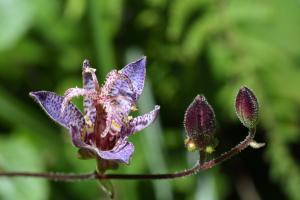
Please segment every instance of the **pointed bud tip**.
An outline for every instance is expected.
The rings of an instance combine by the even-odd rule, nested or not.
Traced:
[[[216,128],[215,115],[213,110],[209,103],[207,102],[205,97],[202,95],[197,95],[194,100],[189,106],[186,111],[184,119],[184,124],[188,137],[189,137],[193,140],[198,142],[198,148],[202,148],[210,143],[212,141],[205,141],[208,136],[212,138]]]
[[[235,107],[237,115],[243,125],[248,128],[253,128],[256,126],[258,119],[259,105],[256,97],[252,90],[251,90],[245,86],[242,86],[239,91],[236,97]]]
[[[204,95],[199,95],[199,94],[195,97],[194,101],[198,101],[202,102],[206,101],[205,102],[207,101]]]

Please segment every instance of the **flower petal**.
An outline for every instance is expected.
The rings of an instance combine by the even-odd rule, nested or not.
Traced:
[[[112,109],[113,110],[117,112],[122,113],[122,115],[128,115],[132,106],[135,105],[137,98],[137,94],[135,91],[131,81],[127,76],[115,70],[113,70],[108,74],[104,85],[102,88],[102,95],[107,97],[108,98],[104,100],[109,104],[106,104],[107,107],[111,107]]]
[[[135,118],[129,122],[129,127],[125,133],[124,135],[128,136],[136,132],[140,131],[150,125],[156,118],[159,112],[160,108],[160,106],[156,105],[154,109],[150,112],[141,116],[139,116]]]
[[[76,107],[76,106],[71,103],[68,103],[66,107],[65,112],[62,116],[60,111],[62,103],[64,98],[63,97],[58,95],[53,92],[45,91],[38,91],[36,92],[31,92],[30,95],[32,97],[37,101],[49,117],[60,124],[61,125],[69,129],[72,125],[78,127],[80,131],[84,126],[84,119],[82,113]]]
[[[98,151],[98,154],[101,158],[109,160],[114,160],[128,164],[131,157],[134,151],[134,147],[133,144],[127,141],[124,141],[124,143],[120,145],[119,146],[117,149],[115,149],[108,151]]]
[[[93,69],[92,69],[88,60],[84,60],[82,68],[83,86],[84,89],[87,90],[98,90],[99,86],[97,78]],[[93,123],[95,122],[96,114],[96,109],[91,98],[84,96],[83,101],[85,102],[83,103],[84,109],[84,113],[91,121]]]
[[[70,88],[67,90],[66,91],[63,98],[64,98],[62,103],[61,106],[61,115],[63,115],[65,110],[68,105],[68,104],[74,97],[87,96],[90,94],[88,90],[81,88],[77,88],[77,87],[75,88]]]
[[[123,140],[121,144],[119,144],[117,148],[107,151],[102,151],[97,148],[97,147],[85,144],[81,142],[80,143],[79,145],[83,145],[79,147],[82,148],[89,150],[93,152],[101,158],[107,160],[112,160],[125,163],[128,164],[132,155],[134,151],[134,147],[133,144],[125,140]]]
[[[146,70],[146,57],[142,57],[142,58],[126,65],[123,69],[120,70],[120,72],[128,77],[131,81],[137,96],[136,95],[136,99],[141,95],[144,85]]]
[[[70,135],[71,133],[72,143],[73,143],[75,147],[82,148],[84,148],[88,146],[81,138],[81,131],[80,127],[79,127],[75,125],[71,125],[69,129]]]

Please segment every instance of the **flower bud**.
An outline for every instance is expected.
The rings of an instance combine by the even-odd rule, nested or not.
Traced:
[[[255,127],[258,121],[259,107],[257,99],[253,92],[248,88],[244,86],[239,91],[237,95],[235,104],[236,112],[237,116],[244,126],[250,129]]]
[[[190,105],[187,109],[186,114],[185,112],[184,124],[186,132],[187,132],[188,138],[189,139],[185,141],[190,141],[185,145],[190,144],[192,144],[191,140],[196,145],[198,149],[202,150],[213,142],[216,125],[214,112],[212,108],[206,100],[204,96],[198,95],[197,95],[193,102]],[[189,146],[186,147],[190,148]]]

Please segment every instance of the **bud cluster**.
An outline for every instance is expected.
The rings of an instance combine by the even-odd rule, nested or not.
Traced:
[[[194,100],[189,106],[186,111],[184,119],[184,124],[187,135],[187,137],[185,140],[185,144],[188,151],[193,151],[198,150],[207,153],[212,153],[217,144],[217,140],[214,135],[216,128],[216,124],[215,115],[212,107],[202,95],[197,95]],[[252,91],[246,87],[241,87],[237,95],[235,105],[236,113],[242,124],[249,129],[254,129],[258,121],[259,106],[258,105],[257,99]]]

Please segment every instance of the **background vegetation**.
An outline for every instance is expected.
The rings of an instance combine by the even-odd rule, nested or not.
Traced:
[[[300,95],[299,91],[300,79],[300,3],[296,0],[276,0],[270,1],[250,0],[65,0],[0,0],[0,170],[83,172],[94,170],[95,165],[94,161],[84,161],[76,159],[76,149],[72,146],[66,131],[50,120],[37,105],[28,96],[29,91],[42,90],[51,90],[62,94],[68,87],[81,86],[81,64],[84,58],[88,58],[97,70],[98,76],[104,78],[106,73],[114,68],[120,68],[125,64],[143,55],[147,55],[148,59],[146,88],[140,100],[139,111],[143,113],[150,110],[153,104],[161,104],[160,117],[156,124],[131,138],[136,147],[136,151],[130,165],[120,167],[117,172],[126,173],[163,172],[179,170],[193,165],[196,159],[194,153],[187,153],[183,145],[184,135],[182,123],[185,109],[198,93],[204,94],[215,109],[219,128],[217,133],[220,143],[216,153],[226,150],[241,140],[246,134],[246,129],[238,122],[233,105],[235,94],[241,85],[246,85],[256,91],[261,107],[261,114],[257,140],[267,142],[267,147],[259,150],[247,150],[238,156],[215,168],[192,177],[171,181],[113,181],[117,192],[117,199],[203,199],[207,200],[212,199],[300,199],[300,170],[299,166],[300,154],[299,127]],[[5,200],[24,199],[38,200],[45,199],[100,199],[104,198],[96,182],[63,183],[32,179],[12,179],[0,178],[0,198]]]

